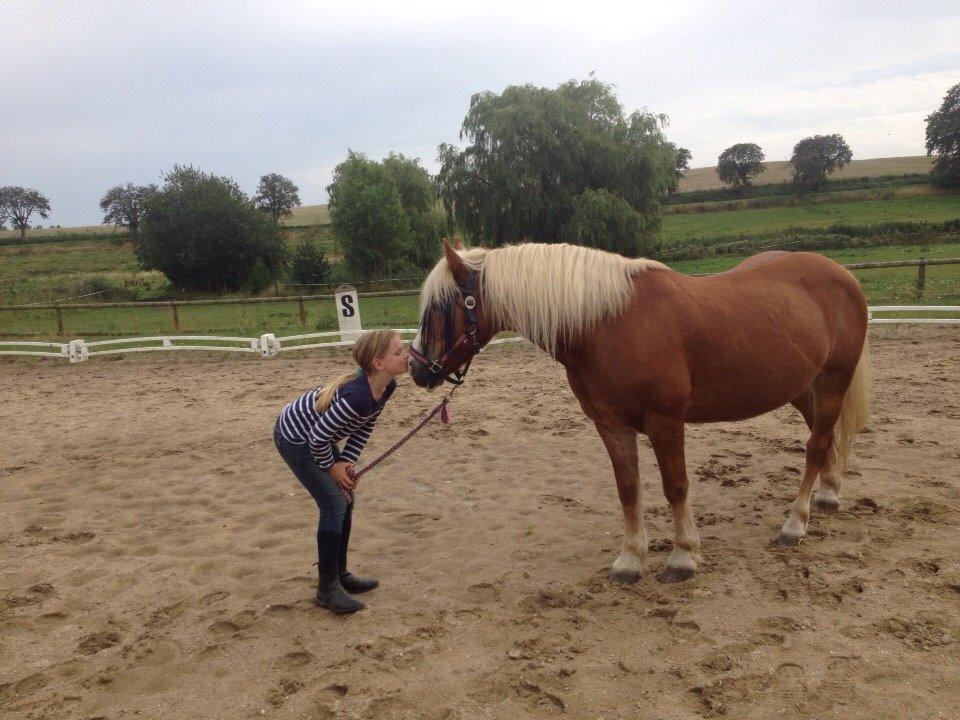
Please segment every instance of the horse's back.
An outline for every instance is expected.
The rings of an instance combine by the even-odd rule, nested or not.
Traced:
[[[649,304],[660,294],[659,312],[647,314],[659,315],[654,322],[679,339],[692,387],[687,418],[697,422],[747,417],[772,409],[796,397],[828,366],[856,366],[866,329],[866,304],[856,279],[846,270],[828,258],[811,253],[770,252],[754,256],[732,270],[707,277],[693,277],[674,274],[662,275],[655,290],[638,290]]]

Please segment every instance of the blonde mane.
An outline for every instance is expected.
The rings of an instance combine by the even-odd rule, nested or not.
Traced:
[[[605,318],[620,315],[628,303],[633,289],[632,277],[650,268],[666,268],[662,263],[646,259],[628,259],[616,254],[570,244],[536,244],[532,243],[493,249],[473,248],[457,252],[468,268],[480,272],[481,300],[485,309],[495,320],[517,331],[555,358],[558,342],[577,338]],[[444,304],[457,296],[458,291],[446,259],[442,258],[427,277],[421,290],[420,315],[432,306]]]

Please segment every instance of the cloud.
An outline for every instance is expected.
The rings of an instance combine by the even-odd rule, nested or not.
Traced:
[[[694,151],[694,164],[710,164],[722,149],[741,140],[760,142],[771,158],[782,157],[800,137],[815,132],[841,132],[859,157],[920,153],[924,120],[959,74],[960,7],[956,3],[794,2],[736,3],[558,2],[546,7],[532,3],[372,2],[90,2],[77,3],[7,0],[7,16],[19,19],[0,47],[0,76],[5,98],[0,117],[1,183],[42,188],[53,203],[52,223],[87,224],[99,220],[98,197],[118,182],[155,182],[177,162],[233,177],[250,192],[262,173],[279,171],[297,181],[304,203],[324,202],[333,169],[350,148],[380,159],[392,150],[419,158],[432,170],[438,143],[455,142],[472,93],[525,83],[551,87],[595,70],[599,79],[614,84],[627,111],[645,107],[671,115],[670,138]]]

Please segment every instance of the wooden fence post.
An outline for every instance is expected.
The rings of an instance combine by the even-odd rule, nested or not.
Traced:
[[[925,284],[925,269],[926,265],[925,258],[921,256],[918,268],[917,289],[916,294],[917,300],[921,300],[923,295]]]
[[[175,303],[171,303],[170,308],[171,306],[172,312],[174,330],[178,332],[180,331],[180,322],[177,305]]]
[[[306,314],[304,301],[301,297],[298,299],[300,323],[302,327],[306,329]]]
[[[58,329],[58,336],[62,336],[64,333],[63,322],[62,311],[58,303],[55,310],[56,314]]]

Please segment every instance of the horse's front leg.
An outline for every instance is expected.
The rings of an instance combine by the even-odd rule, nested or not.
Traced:
[[[675,534],[674,546],[664,569],[657,577],[662,582],[679,582],[689,578],[702,560],[700,553],[700,541],[694,517],[688,501],[688,480],[685,466],[684,445],[684,421],[679,419],[649,413],[645,416],[644,431],[649,437],[658,461],[665,495],[672,508]]]
[[[624,531],[621,553],[613,564],[610,576],[613,580],[632,584],[641,578],[644,568],[647,550],[647,540],[642,517],[642,499],[639,479],[636,431],[631,429],[612,429],[597,424],[597,428],[611,458],[624,517]]]

